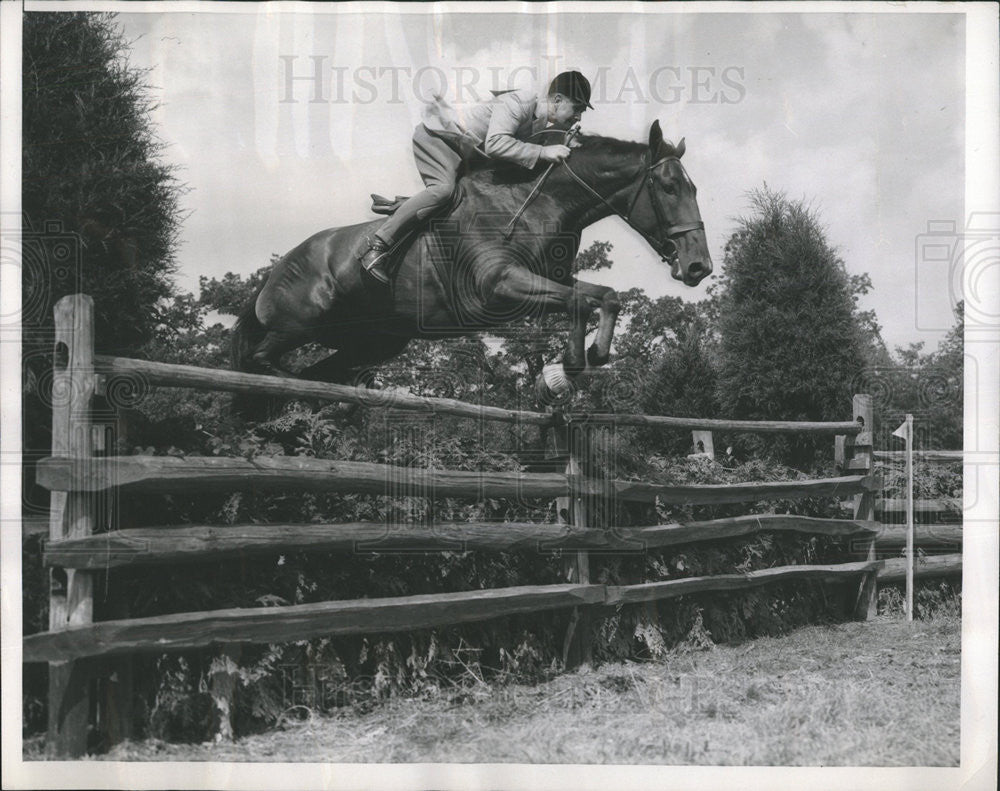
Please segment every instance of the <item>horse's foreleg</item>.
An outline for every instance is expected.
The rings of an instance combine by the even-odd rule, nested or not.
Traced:
[[[487,309],[500,310],[516,306],[523,310],[530,307],[542,313],[565,312],[570,316],[571,328],[569,340],[564,357],[564,372],[571,379],[576,377],[586,368],[585,341],[587,320],[594,309],[601,306],[600,300],[579,289],[561,284],[535,274],[522,267],[510,266],[499,273],[490,290],[491,296],[487,304]]]
[[[570,318],[570,331],[568,341],[564,355],[563,367],[566,374],[571,380],[575,380],[586,368],[587,360],[585,353],[585,344],[588,320],[593,312],[594,307],[592,299],[575,287],[567,311]]]
[[[610,348],[617,320],[620,310],[620,305],[617,293],[609,287],[597,285],[576,280],[576,288],[593,299],[600,300],[598,329],[594,342],[587,350],[587,364],[594,367],[605,365],[608,361],[610,356]]]

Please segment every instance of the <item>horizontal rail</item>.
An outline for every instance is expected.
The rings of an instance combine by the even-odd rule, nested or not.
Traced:
[[[163,492],[181,490],[273,488],[399,496],[431,496],[547,498],[565,496],[568,492],[634,501],[652,502],[657,498],[666,503],[712,504],[811,497],[842,497],[879,487],[875,479],[858,475],[812,480],[700,485],[676,485],[617,480],[601,480],[558,473],[540,473],[438,470],[302,457],[256,457],[252,459],[229,457],[177,457],[136,455],[75,460],[67,457],[51,457],[38,461],[36,479],[40,485],[55,491],[99,491],[118,486],[146,492]]]
[[[776,567],[747,573],[687,578],[609,588],[605,604],[614,605],[652,601],[706,592],[734,591],[756,587],[778,581],[800,580],[805,579],[816,581],[837,581],[877,570],[882,561],[863,561],[836,565],[792,566]]]
[[[826,479],[726,484],[688,484],[680,485],[622,481],[599,481],[580,479],[577,488],[579,492],[636,501],[652,502],[657,498],[664,503],[705,505],[816,497],[841,497],[881,488],[878,479],[870,476],[854,475]]]
[[[24,639],[24,662],[53,661],[147,651],[187,650],[215,644],[288,642],[332,635],[406,631],[602,602],[605,594],[603,585],[567,585],[529,586],[451,593],[327,602],[277,607],[239,608],[95,623],[87,626],[33,635]]]
[[[23,662],[54,662],[138,652],[156,652],[193,649],[215,644],[288,642],[337,634],[366,634],[407,631],[518,614],[585,605],[617,605],[710,591],[730,591],[763,585],[774,581],[799,579],[838,580],[878,569],[879,561],[828,566],[788,566],[741,574],[691,578],[630,586],[572,585],[529,586],[440,594],[328,602],[300,605],[219,610],[104,622],[32,635],[23,640]]]
[[[914,530],[915,547],[927,549],[960,548],[963,542],[963,529],[961,524],[937,524],[933,525],[917,524]],[[905,525],[884,525],[879,528],[875,538],[876,547],[881,550],[893,550],[905,547],[907,529]]]
[[[962,498],[940,498],[938,499],[922,499],[914,501],[914,513],[949,513],[962,514]],[[876,511],[883,514],[905,514],[907,510],[907,501],[903,498],[884,498],[876,501]]]
[[[836,435],[858,435],[862,430],[861,425],[853,421],[826,422],[808,421],[765,421],[656,416],[634,414],[564,413],[562,419],[573,424],[612,424],[618,426],[636,426],[698,430],[756,433],[774,433],[791,434],[798,433]]]
[[[853,421],[829,422],[803,421],[752,421],[659,416],[577,413],[561,415],[472,404],[454,399],[416,396],[408,393],[362,388],[346,385],[157,362],[95,354],[95,370],[103,375],[135,377],[150,385],[191,388],[293,398],[307,398],[476,419],[485,419],[502,422],[549,426],[562,422],[665,427],[740,432],[773,433],[811,433],[857,435],[862,429]]]
[[[37,467],[37,482],[52,490],[98,491],[117,486],[143,492],[163,492],[181,490],[279,488],[333,493],[338,492],[399,496],[435,495],[442,496],[552,498],[566,494],[567,479],[564,473],[542,473],[455,471],[391,466],[372,463],[283,456],[254,458],[138,456],[88,458],[82,462],[63,457],[52,457],[40,460]]]
[[[922,451],[913,451],[914,461],[943,462],[959,462],[963,460],[964,456],[964,451],[960,450],[926,450]],[[874,458],[891,461],[905,461],[906,457],[906,451],[874,451]]]
[[[481,550],[549,552],[575,550],[637,552],[660,547],[715,540],[773,530],[847,537],[874,535],[876,523],[782,515],[738,516],[701,522],[608,530],[549,523],[475,523],[397,524],[359,523],[157,527],[135,528],[46,544],[43,563],[68,568],[99,569],[141,565],[213,561],[234,556],[297,551],[369,553],[460,551]]]
[[[104,375],[134,377],[150,385],[180,387],[292,398],[318,399],[374,407],[396,409],[502,422],[546,426],[554,424],[552,414],[476,405],[453,399],[417,396],[413,394],[265,375],[139,360],[95,354],[95,370]]]
[[[962,553],[954,553],[953,554],[928,556],[915,559],[914,564],[914,578],[926,578],[940,576],[960,575],[962,571]],[[906,578],[906,558],[893,558],[882,561],[884,565],[877,577],[879,583],[889,583],[904,582]]]

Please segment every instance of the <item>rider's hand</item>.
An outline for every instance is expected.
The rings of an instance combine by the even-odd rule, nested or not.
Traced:
[[[564,145],[549,145],[542,148],[539,157],[542,161],[555,163],[560,162],[566,159],[570,156],[570,148]]]

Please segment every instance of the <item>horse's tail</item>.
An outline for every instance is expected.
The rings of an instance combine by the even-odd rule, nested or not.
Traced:
[[[258,372],[263,369],[253,361],[253,353],[263,340],[267,331],[256,316],[256,302],[263,285],[243,307],[231,332],[230,351],[231,370],[245,372]],[[268,398],[264,396],[257,396],[247,393],[236,393],[233,398],[232,405],[235,414],[249,420],[265,420],[268,414]]]

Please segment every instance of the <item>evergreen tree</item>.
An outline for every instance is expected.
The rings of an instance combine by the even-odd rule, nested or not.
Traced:
[[[132,355],[180,316],[173,281],[173,256],[180,217],[177,200],[181,189],[168,166],[158,161],[162,146],[153,133],[145,74],[127,63],[128,46],[111,14],[30,12],[23,16],[22,120],[23,128],[22,163],[22,352],[24,376],[24,430],[26,503],[36,502],[38,512],[44,512],[48,494],[33,489],[31,459],[49,454],[53,305],[66,294],[82,292],[94,297],[97,351]]]
[[[864,367],[869,343],[861,326],[866,319],[856,311],[855,292],[866,287],[866,281],[853,280],[828,240],[816,214],[803,204],[765,187],[750,193],[753,215],[742,220],[725,247],[724,268],[718,291],[718,315],[720,339],[718,394],[722,415],[742,419],[837,420],[849,419],[852,385]],[[817,442],[796,436],[785,443],[769,443],[768,447],[789,453],[789,461],[798,465],[809,465]],[[826,437],[820,442],[827,456],[828,442]]]
[[[97,345],[102,351],[131,352],[153,337],[160,320],[159,306],[173,296],[173,257],[180,218],[177,203],[180,188],[170,167],[157,160],[163,146],[154,134],[149,115],[152,108],[143,72],[127,63],[128,45],[111,14],[30,12],[23,16],[23,202],[25,323],[37,327],[51,326],[52,305],[65,294],[81,291],[94,296]]]

